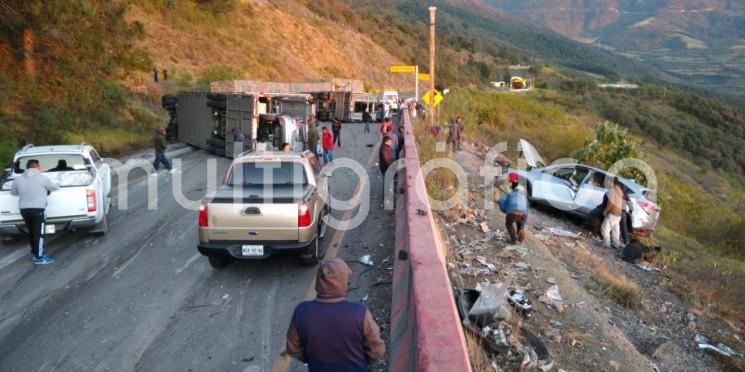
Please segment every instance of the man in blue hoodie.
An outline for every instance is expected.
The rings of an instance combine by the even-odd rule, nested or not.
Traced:
[[[501,211],[506,214],[506,227],[510,236],[512,245],[524,241],[524,228],[527,221],[528,211],[528,202],[523,185],[513,184],[512,189],[513,191],[499,199],[499,206]]]

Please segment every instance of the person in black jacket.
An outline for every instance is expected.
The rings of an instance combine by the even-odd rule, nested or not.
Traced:
[[[404,126],[399,126],[398,129],[398,143],[396,147],[397,151],[395,155],[396,155],[396,159],[400,158],[401,152],[403,151],[404,145],[405,130]]]
[[[342,126],[342,122],[335,117],[332,117],[330,121],[332,122],[332,131],[334,139],[334,143],[341,147],[340,136],[340,134]]]

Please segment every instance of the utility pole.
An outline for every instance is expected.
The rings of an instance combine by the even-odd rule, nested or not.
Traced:
[[[434,116],[435,111],[434,110],[435,84],[435,26],[436,12],[437,8],[433,6],[429,7],[430,21],[430,33],[429,50],[430,54],[429,59],[430,86],[429,91],[430,100],[429,109],[429,122],[430,126],[434,126],[435,121]]]
[[[418,102],[419,100],[419,67],[420,66],[416,65],[415,70],[415,102]]]

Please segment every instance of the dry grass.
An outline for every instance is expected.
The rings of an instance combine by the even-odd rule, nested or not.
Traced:
[[[575,258],[578,265],[589,270],[596,283],[600,286],[600,290],[612,300],[621,305],[628,308],[637,308],[641,305],[639,296],[640,290],[638,286],[624,275],[608,266],[603,259],[591,253],[582,245],[578,245],[575,249]]]
[[[469,358],[473,372],[489,372],[493,371],[490,360],[484,352],[480,338],[466,330],[465,335]]]

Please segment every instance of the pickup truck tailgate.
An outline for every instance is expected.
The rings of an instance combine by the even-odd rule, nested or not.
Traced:
[[[61,219],[66,219],[72,217],[87,216],[87,206],[86,187],[63,187],[49,195],[47,204],[46,213],[48,220]],[[5,223],[22,223],[22,218],[18,206],[18,197],[11,195],[9,191],[2,191],[0,194],[0,222]]]
[[[297,241],[299,237],[298,220],[298,203],[257,204],[225,203],[209,203],[208,208],[208,220],[209,226],[207,230],[208,240],[255,241]]]

